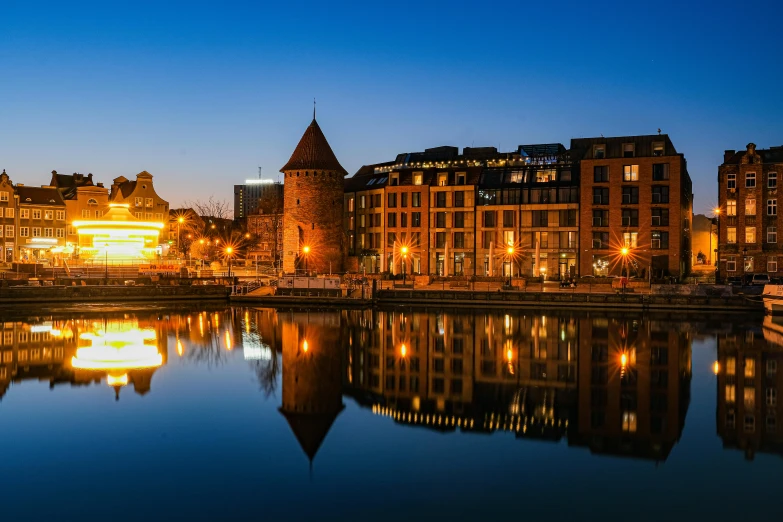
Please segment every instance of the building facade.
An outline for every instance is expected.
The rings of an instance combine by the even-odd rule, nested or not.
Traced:
[[[67,254],[75,254],[79,244],[78,235],[73,225],[73,221],[95,219],[99,219],[105,214],[109,207],[109,191],[100,183],[94,183],[92,174],[85,175],[77,173],[70,175],[60,174],[53,170],[50,184],[59,190],[66,204],[66,233],[65,237]]]
[[[579,220],[580,242],[580,275],[602,276],[627,274],[641,278],[669,276],[681,278],[690,273],[691,255],[692,186],[684,156],[676,151],[667,134],[623,137],[577,139],[571,140],[571,155],[580,163],[581,191]]]
[[[283,223],[284,230],[283,269],[284,273],[294,273],[297,268],[318,272],[342,272],[345,258],[345,244],[341,204],[344,198],[344,177],[348,174],[338,161],[314,117],[288,162],[281,169],[285,179]]]
[[[283,188],[283,184],[269,179],[256,179],[258,180],[247,179],[243,185],[234,185],[234,220],[243,219],[260,211],[268,213],[282,210]]]
[[[48,262],[54,265],[59,265],[63,258],[63,254],[66,244],[65,240],[66,226],[66,205],[61,194],[55,187],[50,186],[32,187],[16,184],[16,194],[18,203],[17,212],[17,232],[16,236],[17,254],[17,259],[22,262],[34,262],[39,263]]]
[[[384,272],[400,274],[405,264],[405,273],[451,276],[543,276],[547,278],[562,278],[576,275],[578,252],[579,177],[564,146],[560,144],[521,145],[515,152],[502,153],[493,147],[465,148],[461,155],[456,147],[438,147],[421,152],[400,154],[395,161],[362,167],[356,175],[346,180],[344,207],[344,226],[347,231],[349,254],[358,258],[359,270],[369,273]]]
[[[247,217],[247,230],[253,240],[253,244],[248,250],[248,258],[253,259],[259,262],[269,263],[276,267],[280,266],[282,258],[283,246],[283,213],[269,214],[260,213],[262,214],[253,214]]]
[[[114,179],[110,190],[109,203],[126,204],[137,219],[149,222],[158,222],[166,225],[169,220],[169,203],[158,195],[153,187],[152,176],[149,172],[144,171],[136,175],[136,181],[131,181],[123,176]]]
[[[12,181],[4,169],[0,175],[0,247],[2,247],[2,253],[0,253],[0,263],[9,263],[13,262],[15,258],[16,232],[16,209],[17,205],[16,196],[16,191]]]
[[[780,224],[777,209],[777,186],[778,173],[783,173],[783,146],[763,150],[750,143],[744,151],[727,150],[724,154],[724,161],[718,170],[719,196],[719,214],[718,225],[719,245],[718,249],[719,279],[761,273],[766,273],[773,277],[780,277],[778,262],[783,260],[783,247],[776,236]]]

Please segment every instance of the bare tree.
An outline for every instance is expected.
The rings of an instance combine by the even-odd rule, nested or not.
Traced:
[[[251,367],[255,373],[265,397],[268,398],[273,395],[277,386],[277,379],[280,373],[281,367],[280,355],[272,348],[270,360],[259,360],[251,362]]]
[[[207,200],[186,201],[184,206],[193,208],[199,216],[203,218],[232,219],[233,215],[229,202],[225,200],[217,200],[212,196]]]

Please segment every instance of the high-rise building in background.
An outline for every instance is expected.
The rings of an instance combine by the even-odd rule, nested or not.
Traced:
[[[264,207],[270,205],[282,207],[283,189],[283,185],[270,179],[247,179],[243,185],[234,185],[234,219],[243,219],[250,215],[255,214],[262,210],[265,213],[271,213],[275,211]],[[276,200],[279,200],[279,206],[272,203]]]

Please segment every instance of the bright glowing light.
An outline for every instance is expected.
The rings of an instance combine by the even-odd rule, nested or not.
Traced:
[[[406,357],[407,353],[407,348],[405,344],[402,344],[401,349],[401,355],[403,358]]]
[[[225,332],[225,337],[226,347],[228,351],[231,351],[233,347],[232,346],[231,338],[229,330]]]
[[[718,361],[715,361],[713,365],[713,373],[716,375],[718,375],[720,370],[720,366]]]
[[[120,375],[115,375],[109,374],[107,377],[107,384],[110,386],[124,386],[128,384],[128,373],[124,373]]]
[[[162,355],[158,352],[156,332],[151,328],[142,330],[138,328],[130,328],[123,331],[117,331],[89,333],[83,333],[78,337],[82,341],[88,341],[91,346],[79,347],[71,361],[72,367],[77,369],[96,370],[132,369],[158,367],[162,364]]]
[[[185,222],[184,217],[180,216],[177,221],[181,224]]]
[[[622,247],[621,249],[621,253],[623,256],[627,256],[629,252],[629,251],[628,247]]]
[[[513,353],[511,348],[508,348],[506,353],[506,357],[509,362],[511,361],[513,357]]]
[[[401,246],[401,251],[403,255],[406,255],[408,252],[408,248],[407,246],[403,246],[402,248]]]
[[[513,255],[514,253],[514,248],[511,246],[510,245],[507,249],[507,254],[509,255]]]
[[[626,353],[622,353],[624,354],[621,354],[620,361],[622,367],[627,367],[628,357]]]
[[[184,352],[184,348],[181,341],[178,338],[177,343],[177,352],[180,357],[182,356]]]
[[[303,351],[306,352],[308,351],[309,347],[308,341],[305,339],[303,342]]]
[[[304,254],[308,254],[310,251],[310,247],[308,246],[304,246],[303,249],[302,248]]]
[[[229,247],[226,248],[226,252],[229,256],[230,255],[233,253],[233,248],[229,246]]]
[[[722,212],[721,211],[720,207],[715,207],[713,210],[714,214],[718,215]]]

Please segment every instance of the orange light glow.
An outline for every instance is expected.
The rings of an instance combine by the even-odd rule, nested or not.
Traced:
[[[405,344],[402,344],[401,349],[401,355],[403,358],[406,357],[407,353],[407,348]]]
[[[629,252],[629,248],[627,247],[622,247],[621,249],[621,253],[623,256],[627,256]]]
[[[620,358],[620,362],[622,367],[626,367],[628,362],[628,358],[627,354],[623,353]]]
[[[718,375],[720,371],[720,366],[718,361],[715,361],[713,365],[713,373],[716,375]]]
[[[304,246],[303,249],[302,248],[304,254],[309,254],[310,251],[310,247],[308,246]]]
[[[305,339],[303,342],[303,351],[306,353],[308,351],[309,347],[308,341]]]

